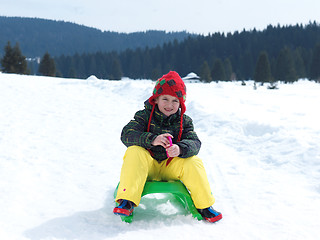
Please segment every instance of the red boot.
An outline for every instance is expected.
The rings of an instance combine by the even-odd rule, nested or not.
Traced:
[[[134,203],[128,200],[120,200],[120,202],[119,206],[115,207],[113,211],[114,214],[119,215],[130,216],[132,213],[134,209]]]
[[[222,220],[222,215],[221,213],[216,211],[211,207],[203,209],[198,209],[198,211],[202,216],[205,220],[212,223],[220,220],[221,218]]]

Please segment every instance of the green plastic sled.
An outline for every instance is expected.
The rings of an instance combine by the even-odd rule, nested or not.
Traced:
[[[187,210],[191,213],[193,217],[199,219],[197,220],[201,220],[203,219],[199,212],[197,210],[191,198],[190,194],[187,189],[181,181],[164,182],[156,181],[147,181],[145,184],[144,189],[141,196],[142,197],[148,194],[161,193],[169,193],[173,195],[177,200],[179,200],[185,208]],[[120,216],[122,220],[128,223],[131,223],[133,219],[133,214],[129,216]],[[114,198],[116,198],[119,183],[114,192]],[[116,203],[117,207],[120,204]]]

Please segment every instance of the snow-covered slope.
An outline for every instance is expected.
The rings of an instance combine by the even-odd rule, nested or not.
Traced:
[[[79,239],[84,240],[123,239],[231,239],[318,239],[320,223],[320,119],[319,115],[320,85],[315,83],[302,80],[292,85],[280,85],[280,90],[267,90],[264,86],[253,91],[253,83],[248,81],[246,87],[238,83],[187,84],[187,114],[193,118],[196,130],[203,144],[199,156],[203,159],[216,201],[214,207],[223,213],[224,218],[215,224],[198,221],[173,202],[169,196],[159,194],[143,198],[142,203],[135,211],[135,221],[131,224],[122,223],[118,216],[113,215],[113,192],[118,182],[125,147],[120,140],[120,134],[123,127],[143,105],[143,101],[150,96],[154,82],[147,80],[134,81],[127,79],[120,81],[99,80],[93,77],[83,80],[0,74],[0,207],[0,238],[8,240],[15,239]]]

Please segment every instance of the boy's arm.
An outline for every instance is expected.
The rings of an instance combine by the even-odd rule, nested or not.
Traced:
[[[135,145],[143,147],[148,149],[152,147],[152,145],[151,144],[156,137],[156,135],[152,133],[145,131],[147,130],[148,118],[144,110],[141,110],[136,113],[133,120],[130,121],[123,129],[121,135],[121,140],[127,147]]]
[[[196,155],[199,153],[201,145],[201,141],[199,139],[194,129],[193,123],[191,118],[185,115],[183,127],[183,131],[181,139],[182,140],[176,144],[180,147],[181,155],[180,153],[179,157],[186,158]]]

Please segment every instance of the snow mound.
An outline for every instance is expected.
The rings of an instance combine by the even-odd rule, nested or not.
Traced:
[[[193,118],[195,129],[203,143],[199,155],[203,160],[216,202],[213,207],[225,217],[215,225],[193,219],[191,215],[168,195],[153,195],[143,198],[140,206],[135,209],[134,223],[125,224],[111,212],[114,206],[113,193],[118,182],[125,147],[120,140],[121,128],[130,121],[136,111],[143,108],[143,103],[151,94],[154,83],[150,80],[135,80],[125,79],[121,81],[99,80],[94,75],[85,80],[16,75],[0,73],[0,190],[1,198],[0,235],[2,239],[18,240],[63,239],[95,240],[110,239],[189,239],[194,238],[227,240],[232,239],[298,239],[312,240],[318,238],[320,223],[320,128],[317,104],[320,100],[320,85],[313,82],[303,81],[288,85],[279,84],[279,90],[273,91],[260,87],[254,91],[251,82],[242,87],[239,83],[224,82],[207,84],[201,83],[187,83],[187,114]]]

